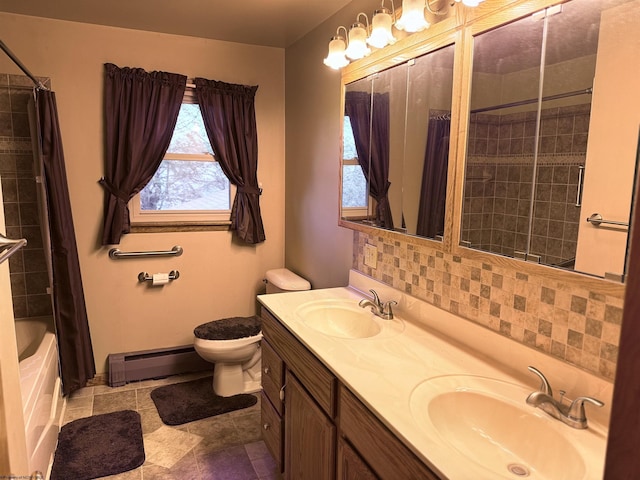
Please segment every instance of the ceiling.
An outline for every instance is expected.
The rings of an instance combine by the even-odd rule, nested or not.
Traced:
[[[350,0],[162,0],[0,0],[0,12],[4,12],[94,24],[198,37],[249,44],[285,48],[291,45],[349,3]]]

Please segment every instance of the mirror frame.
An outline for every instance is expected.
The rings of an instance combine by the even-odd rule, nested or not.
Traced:
[[[342,219],[338,211],[338,225],[350,229],[381,237],[422,245],[454,255],[508,268],[532,275],[543,275],[559,282],[567,282],[586,289],[596,289],[600,292],[620,296],[625,291],[625,284],[582,273],[525,261],[465,247],[460,245],[463,194],[468,132],[474,36],[554,5],[567,2],[555,0],[517,0],[502,2],[496,6],[495,2],[487,1],[472,9],[464,7],[460,4],[450,10],[447,16],[427,29],[398,40],[395,44],[373,52],[370,56],[352,63],[343,69],[341,83],[340,126],[343,122],[345,85],[448,45],[454,44],[454,71],[451,118],[452,141],[450,145],[445,216],[445,229],[443,242],[421,237],[382,229]],[[342,129],[340,143],[340,186],[342,183]]]

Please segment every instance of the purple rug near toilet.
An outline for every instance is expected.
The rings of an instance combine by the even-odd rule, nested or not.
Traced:
[[[136,468],[142,465],[145,460],[142,431],[140,416],[137,412],[130,410],[116,412],[83,418],[73,421],[63,426],[60,431],[51,474],[51,480],[87,480],[122,473]]]
[[[213,416],[253,406],[257,403],[257,397],[250,394],[240,394],[229,397],[222,397],[215,394],[213,390],[213,378],[209,376],[197,380],[158,387],[151,392],[151,397],[163,422],[168,425],[180,425]]]

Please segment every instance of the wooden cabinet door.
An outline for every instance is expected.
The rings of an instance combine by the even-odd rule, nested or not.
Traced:
[[[285,400],[285,478],[289,480],[331,480],[335,478],[335,461],[336,427],[317,405],[294,376],[287,370],[286,375]]]
[[[358,454],[343,438],[339,438],[338,441],[337,466],[337,480],[378,480],[378,478]]]

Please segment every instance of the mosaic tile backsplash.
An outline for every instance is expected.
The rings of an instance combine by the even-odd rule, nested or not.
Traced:
[[[430,247],[354,231],[354,249],[353,268],[377,280],[490,329],[497,333],[534,348],[610,380],[614,380],[622,318],[623,298],[586,290],[570,283],[557,281],[541,275],[530,275],[511,269],[441,252]],[[364,265],[364,244],[375,245],[378,251],[377,269]]]

